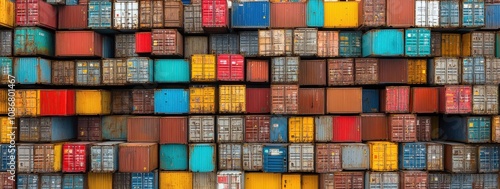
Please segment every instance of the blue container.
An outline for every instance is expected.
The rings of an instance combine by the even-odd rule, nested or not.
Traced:
[[[17,187],[15,188],[22,189],[36,189],[40,186],[38,186],[39,182],[39,176],[36,174],[18,174],[16,179]]]
[[[462,60],[462,84],[485,84],[486,82],[485,62],[485,58],[483,57],[464,57]]]
[[[115,46],[114,37],[109,36],[105,35],[101,35],[102,37],[102,58],[114,58],[115,56]]]
[[[375,30],[371,30],[365,33],[362,38],[362,53],[363,57],[377,57],[400,56],[404,56],[404,30],[400,29],[377,29]]]
[[[14,56],[31,56],[35,55],[50,56],[54,56],[55,42],[54,33],[48,30],[36,27],[17,27],[14,32]]]
[[[440,20],[440,27],[447,28],[458,28],[460,25],[460,1],[452,0],[448,0],[446,1],[440,1],[440,14],[439,12]]]
[[[380,100],[379,90],[375,89],[363,89],[362,92],[362,109],[363,113],[375,113],[379,112],[380,104],[379,100]]]
[[[231,24],[232,28],[268,28],[270,25],[270,2],[268,1],[241,2],[233,1],[232,7],[231,20]]]
[[[40,177],[40,189],[53,189],[60,188],[62,185],[62,175],[60,174],[41,174]]]
[[[216,148],[215,144],[190,144],[189,147],[189,171],[194,172],[214,172],[216,169]]]
[[[16,149],[15,147],[11,148],[9,146],[11,145],[7,144],[1,144],[0,147],[1,160],[0,171],[6,171],[11,170],[11,165],[14,169],[16,165]]]
[[[475,174],[473,179],[478,187],[482,184],[482,188],[487,189],[493,189],[498,188],[498,182],[499,178],[498,174]],[[479,183],[476,182],[481,182]]]
[[[431,54],[431,32],[429,29],[421,28],[411,28],[405,30],[405,55],[411,57],[421,57],[430,56]]]
[[[451,186],[448,188],[455,189],[473,189],[472,184],[473,186],[473,180],[472,175],[474,174],[451,174]]]
[[[306,22],[308,27],[323,27],[324,25],[324,5],[323,0],[309,0],[307,3]]]
[[[15,58],[13,65],[14,70],[13,70],[16,82],[22,84],[51,84],[51,62],[47,59],[31,57],[30,58],[26,57],[27,58]]]
[[[443,117],[440,117],[440,125],[439,123],[440,131],[440,137],[445,140],[452,141],[468,143],[486,143],[490,142],[491,132],[491,117],[471,117],[449,116]]]
[[[85,174],[64,174],[63,177],[63,182],[62,189],[86,189],[87,183],[86,185],[87,178]]]
[[[362,55],[362,32],[360,31],[343,31],[339,32],[339,55],[342,57],[358,57]]]
[[[479,160],[478,161],[478,167],[479,173],[491,173],[498,172],[500,169],[500,154],[499,156],[500,150],[500,146],[496,145],[484,145],[478,147]]]
[[[88,2],[88,27],[92,29],[111,29],[112,23],[112,3],[109,1],[92,0]]]
[[[97,86],[101,84],[101,61],[99,60],[79,60],[77,61],[76,62],[76,74],[75,85],[82,85]]]
[[[288,121],[287,117],[271,117],[270,122],[270,141],[273,143],[287,143],[288,141]]]
[[[138,189],[158,189],[159,184],[158,183],[158,170],[154,170],[154,171],[146,173],[131,173],[131,188],[133,189],[137,188]]]
[[[189,61],[185,59],[158,59],[154,61],[154,81],[158,83],[189,83],[190,76]]]
[[[258,31],[242,31],[244,32],[240,32],[239,38],[240,50],[240,54],[244,56],[245,57],[254,57],[258,56],[258,50],[259,46],[258,41],[259,36]]]
[[[263,171],[266,172],[273,172],[282,173],[287,172],[288,159],[287,154],[288,156],[288,148],[286,144],[266,144],[263,148]]]
[[[185,89],[156,89],[154,97],[155,106],[154,104],[155,110],[155,114],[187,114],[189,111],[189,90]]]
[[[182,2],[184,5],[188,5],[191,4],[191,0],[182,0]]]
[[[126,141],[127,139],[127,120],[128,116],[124,115],[115,115],[111,116],[103,116],[102,119],[102,132],[101,132],[103,140],[111,140]]]
[[[427,166],[427,151],[426,144],[424,143],[403,143],[399,144],[398,156],[399,169],[404,170],[425,170]]]
[[[160,145],[160,169],[162,170],[173,171],[182,171],[187,170],[188,166],[188,150],[187,145],[177,144],[167,144],[165,145]]]
[[[66,1],[66,6],[71,5],[78,5],[79,3],[79,1],[77,0],[66,0],[65,3]]]
[[[485,24],[485,11],[484,0],[463,0],[462,3],[462,22],[462,27],[475,27],[473,28],[479,27],[483,27]]]
[[[132,58],[128,58],[127,61],[127,83],[149,83],[153,82],[153,60],[150,59],[145,57],[134,57]]]
[[[0,83],[7,84],[9,79],[8,77],[9,75],[13,76],[12,69],[13,62],[12,58],[4,57],[0,57]]]
[[[485,25],[484,29],[494,29],[498,30],[500,27],[500,4],[488,4],[490,5],[485,5]]]
[[[77,131],[76,127],[77,123],[75,117],[40,117],[40,126],[39,130],[41,134],[40,142],[48,142],[65,141],[75,139],[77,136]]]

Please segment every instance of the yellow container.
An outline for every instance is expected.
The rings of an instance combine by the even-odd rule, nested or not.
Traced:
[[[491,127],[492,127],[492,142],[496,143],[500,143],[500,116],[493,116]]]
[[[0,89],[0,114],[8,114],[8,90],[6,89]]]
[[[221,85],[219,88],[219,112],[222,113],[242,113],[246,112],[246,89],[245,85]]]
[[[444,33],[442,35],[441,42],[442,56],[445,57],[459,57],[461,54],[461,36],[460,34]]]
[[[215,102],[215,87],[201,86],[203,87],[190,87],[190,113],[216,113]]]
[[[42,171],[47,171],[47,168],[51,172],[60,172],[62,169],[62,149],[63,143],[54,143],[52,144],[35,144],[34,147],[34,159],[42,162],[35,162],[35,170]],[[53,158],[52,156],[48,156],[48,154],[53,154]],[[40,167],[40,166],[44,166],[45,167]]]
[[[303,175],[302,178],[302,189],[318,189],[319,187],[319,182],[318,184],[319,178],[319,176],[317,175]]]
[[[76,114],[81,115],[100,115],[109,114],[111,110],[111,94],[109,91],[101,90],[76,90]]]
[[[426,72],[427,68],[427,61],[424,59],[409,59],[408,62],[408,84],[426,84],[427,82],[427,76]]]
[[[289,141],[293,143],[305,143],[314,142],[314,118],[312,117],[293,117],[289,118]]]
[[[397,171],[398,169],[398,145],[397,143],[387,142],[368,142],[368,143],[370,150],[370,167],[372,171]]]
[[[160,188],[163,189],[192,189],[192,183],[193,177],[191,172],[160,172]]]
[[[14,9],[15,11],[15,5],[14,1],[6,0],[0,0],[0,25],[5,27],[12,28],[14,27],[15,14]]]
[[[207,54],[193,54],[191,58],[191,79],[192,81],[205,82],[216,81],[216,59],[215,55]]]
[[[17,133],[12,133],[13,129],[14,130],[12,126],[16,126],[11,123],[15,122],[15,120],[11,120],[7,117],[0,117],[0,135],[1,133],[0,139],[0,143],[10,143],[11,139],[11,135],[9,134],[14,134],[14,136],[12,138],[15,140],[17,138],[15,134]]]
[[[301,175],[299,174],[283,174],[281,183],[282,187],[281,189],[301,189],[302,182],[301,181]]]
[[[112,188],[113,180],[113,174],[111,173],[93,173],[89,172],[88,175],[88,188],[91,189],[110,189]]]
[[[245,176],[245,189],[281,189],[281,174],[279,173],[246,173]]]
[[[358,10],[359,2],[355,1],[344,1],[330,2],[324,1],[324,28],[357,28],[359,24],[358,23]]]
[[[39,115],[40,109],[40,91],[38,90],[16,90],[15,93],[15,107],[16,117],[35,117]]]

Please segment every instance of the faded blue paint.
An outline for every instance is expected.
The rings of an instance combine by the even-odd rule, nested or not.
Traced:
[[[131,173],[131,188],[134,189],[158,189],[158,181],[159,183],[158,176],[158,170],[154,170],[154,171],[146,173]]]
[[[315,141],[318,142],[332,142],[333,134],[333,127],[332,116],[317,116],[319,117],[315,117],[315,123],[314,121],[315,129]]]
[[[190,78],[189,60],[184,59],[158,59],[154,61],[154,81],[158,83],[188,83]]]
[[[484,0],[463,0],[462,3],[462,27],[483,27],[485,24],[485,17],[484,12],[485,14]]]
[[[270,25],[270,2],[268,1],[241,2],[234,1],[233,0],[231,18],[231,22],[232,28],[268,28]]]
[[[154,99],[155,105],[154,104],[155,114],[185,114],[189,112],[189,90],[185,89],[155,89]]]
[[[160,169],[162,170],[173,171],[183,171],[188,169],[188,149],[187,145],[179,144],[166,144],[160,146],[160,159],[159,157],[160,164]]]
[[[189,145],[189,171],[194,172],[212,172],[216,170],[216,148],[215,144],[193,144]]]
[[[92,0],[88,2],[88,27],[94,29],[111,29],[112,19],[112,3],[109,1]]]
[[[405,55],[411,57],[421,57],[430,56],[431,54],[431,32],[429,29],[423,28],[410,28],[405,30]]]
[[[245,57],[254,57],[258,56],[258,50],[259,46],[258,41],[259,36],[258,31],[244,31],[239,33],[239,38],[240,54],[244,56]]]
[[[339,55],[342,57],[358,57],[362,55],[362,32],[360,31],[340,31],[339,34]]]
[[[40,142],[48,142],[65,141],[75,139],[77,136],[77,130],[75,127],[77,124],[75,117],[41,117],[39,130],[40,132]]]
[[[0,75],[1,83],[8,83],[8,77],[9,75],[13,75],[12,70],[13,70],[12,65],[13,67],[13,62],[12,58],[4,57],[0,57]]]
[[[191,4],[191,0],[182,0],[182,2],[184,5],[188,5]]]
[[[288,142],[288,121],[287,117],[276,117],[272,116],[270,120],[270,141],[274,143],[284,143]]]
[[[440,22],[439,20],[440,27],[449,28],[458,28],[460,25],[460,4],[459,6],[460,1],[452,0],[444,0],[440,1],[440,11],[439,16]]]
[[[347,170],[367,170],[369,169],[370,161],[370,153],[369,146],[366,144],[357,143],[354,143],[350,144],[342,145],[342,169]]]
[[[365,33],[362,38],[362,53],[363,57],[377,57],[400,56],[404,55],[404,29],[377,29],[375,30],[371,30]]]
[[[31,57],[27,58],[15,58],[13,65],[14,70],[14,74],[16,81],[21,84],[51,84],[51,62],[47,59]]]
[[[114,37],[112,37],[105,35],[101,35],[102,37],[102,58],[114,58],[115,56],[115,46]]]
[[[48,30],[36,27],[17,27],[14,32],[14,56],[30,56],[35,55],[50,56],[54,56],[55,42],[54,33]]]
[[[66,2],[65,6],[66,4],[66,6],[73,5],[78,5],[79,4],[79,0],[65,0]]]
[[[307,2],[307,6],[306,21],[308,27],[323,27],[324,25],[324,4],[323,0],[310,0]]]
[[[500,169],[500,154],[499,156],[500,150],[500,146],[496,145],[484,145],[478,147],[478,153],[479,157],[478,162],[478,167],[479,173],[491,173],[498,172]]]
[[[119,140],[123,141],[127,139],[127,120],[128,116],[124,115],[114,116],[116,115],[112,116],[103,116],[102,119],[102,136],[103,140]]]
[[[472,174],[451,174],[451,184],[449,188],[454,189],[473,189],[472,185],[473,183]]]
[[[485,25],[484,29],[494,29],[498,30],[500,27],[500,4],[487,4],[489,5],[485,5]]]
[[[41,174],[40,177],[40,189],[56,189],[61,187],[62,185],[62,174]]]
[[[22,189],[36,189],[40,186],[38,186],[39,182],[39,176],[36,174],[18,174],[16,179],[17,187],[15,188]]]
[[[266,172],[272,172],[283,173],[287,172],[288,159],[287,154],[288,156],[288,148],[286,144],[266,144],[263,148],[263,171]]]
[[[1,162],[0,167],[0,171],[6,171],[10,170],[10,166],[16,166],[16,149],[14,148],[9,148],[9,144],[1,144],[0,146]]]
[[[491,132],[491,117],[471,117],[449,116],[440,116],[440,138],[446,140],[459,142],[470,143],[486,143],[490,142]]]
[[[63,177],[63,184],[62,189],[86,189],[86,174],[64,174]]]
[[[78,60],[80,61],[76,61],[76,77],[75,84],[78,85],[92,85],[97,86],[101,84],[101,61],[99,60]]]
[[[485,62],[485,58],[483,57],[464,57],[462,61],[462,84],[485,84],[486,82]]]
[[[375,113],[379,112],[380,106],[380,95],[379,90],[375,89],[363,89],[362,92],[362,109],[363,113]]]
[[[150,59],[145,57],[134,57],[132,58],[128,58],[127,61],[127,83],[149,83],[153,82],[153,60]]]
[[[399,144],[398,156],[399,169],[404,170],[425,170],[427,167],[427,151],[426,144],[424,143],[403,143]]]

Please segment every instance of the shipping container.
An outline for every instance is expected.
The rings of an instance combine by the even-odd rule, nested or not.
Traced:
[[[478,159],[477,163],[479,173],[495,173],[499,171],[500,167],[500,157],[499,152],[500,154],[500,147],[495,145],[480,145],[482,146],[478,146]]]
[[[189,129],[189,143],[193,143],[192,142],[196,143],[207,142],[205,143],[215,142],[215,120],[214,116],[190,116],[188,125]]]
[[[400,175],[400,188],[406,189],[407,188],[424,189],[428,188],[429,183],[428,180],[428,173],[423,171],[403,171],[399,173]]]
[[[359,116],[333,116],[332,120],[333,124],[333,134],[332,141],[335,142],[361,142],[361,120]]]
[[[441,52],[443,57],[457,57],[461,55],[461,35],[459,34],[447,33],[443,33],[441,42],[442,50]]]
[[[78,85],[97,86],[101,84],[101,64],[100,60],[79,60],[77,61],[76,62],[76,75],[75,84]]]
[[[15,114],[13,114],[17,117],[35,117],[40,115],[40,94],[39,90],[24,90],[20,89],[22,90],[16,90],[14,95],[15,99],[16,99],[14,109],[15,107]],[[7,102],[8,101],[4,100],[3,104],[3,114],[7,114],[8,106]],[[5,90],[3,95],[3,99],[7,99],[7,90]]]
[[[368,170],[370,165],[370,150],[368,145],[367,144],[355,143],[352,143],[348,144],[342,144],[342,169],[345,170]]]
[[[125,59],[103,59],[102,62],[102,70],[98,70],[100,69],[99,64],[100,66],[100,63],[92,61],[88,61],[87,69],[91,69],[93,73],[97,73],[101,72],[102,78],[102,84],[105,85],[123,85],[126,83],[127,73],[127,65]],[[79,60],[80,64],[85,64],[85,61],[80,61]],[[77,70],[80,71],[89,71],[85,69],[81,70]],[[94,81],[90,83],[95,83],[99,81]],[[91,66],[92,63],[96,63],[94,64]],[[96,77],[94,74],[94,78]],[[86,73],[89,74],[91,73]]]
[[[23,84],[51,84],[51,61],[46,59],[41,58],[29,57],[25,57],[23,58],[15,58],[13,65],[13,71],[16,83]]]
[[[412,87],[411,90],[411,95],[410,108],[412,113],[438,113],[439,109],[439,88],[425,87]]]
[[[258,41],[259,35],[258,31],[243,31],[239,33],[239,53],[245,57],[254,57],[258,56],[258,50],[259,46]],[[268,3],[266,2],[243,2],[246,3]]]
[[[88,24],[87,26],[92,29],[111,29],[113,20],[114,10],[112,7],[112,1],[95,1],[93,0],[88,2]]]
[[[16,2],[12,1],[10,1],[4,0],[6,1],[2,1],[2,6],[0,7],[0,11],[4,13],[5,14],[0,17],[0,26],[10,28],[14,27],[16,16],[15,18],[16,10]]]
[[[461,63],[459,63],[459,58],[445,57],[436,57],[438,58],[431,59],[428,63],[428,78],[429,84],[438,85],[444,85],[448,84],[452,85],[455,84],[459,84],[461,80]]]
[[[441,87],[439,92],[440,96],[439,98],[440,106],[440,113],[449,114],[465,114],[472,113],[472,87],[464,85],[454,85],[456,86],[446,85],[448,86]]]
[[[196,82],[209,82],[216,81],[216,59],[215,55],[209,54],[193,54],[191,58],[191,63],[190,67],[191,71],[191,81]]]
[[[422,116],[417,116],[416,121],[416,129],[417,141],[422,142],[431,141],[431,133],[432,127],[434,123],[435,118],[437,118],[438,117]]]
[[[186,59],[190,59],[192,55],[197,54],[208,54],[208,37],[204,36],[184,36],[184,58]],[[187,32],[187,28],[185,28],[185,32]],[[187,7],[191,5],[186,6]]]
[[[16,185],[17,183],[16,188],[21,189],[36,189],[38,188],[40,183],[38,174],[19,174],[18,176],[17,174]]]
[[[138,89],[134,89],[133,91],[132,89],[132,114],[153,114],[154,112],[154,96],[155,91],[152,89],[146,89],[142,90]]]
[[[153,44],[152,43],[152,32],[136,32],[135,35],[135,53],[139,54],[143,53],[144,54],[151,53]]]
[[[347,58],[343,59],[329,59],[327,60],[328,66],[328,85],[331,86],[337,86],[354,85],[354,66],[355,68],[354,59],[352,58]],[[321,73],[315,73],[313,74],[309,74],[312,75],[321,75]],[[323,72],[324,74],[324,70],[320,70]],[[303,75],[302,73],[301,76]]]
[[[468,33],[462,34],[462,56],[477,56],[494,57],[495,55],[495,33],[493,32],[470,32],[472,33]]]
[[[438,27],[440,18],[439,14],[440,2],[439,0],[415,0],[415,26],[418,27]]]
[[[405,55],[409,57],[421,57],[430,56],[431,54],[431,33],[430,29],[422,28],[411,28],[405,30]],[[417,0],[417,5],[419,1],[420,0]]]
[[[270,8],[271,12],[270,17],[271,21],[270,28],[297,28],[306,27],[306,3],[302,2],[286,2],[282,3],[271,3]],[[295,14],[288,14],[292,12]]]
[[[189,147],[189,170],[192,172],[214,172],[216,169],[216,158],[217,160],[216,153],[216,148],[215,144],[190,144]]]
[[[113,183],[112,184],[113,178],[113,174],[111,173],[88,173],[87,176],[87,180],[89,189],[91,188],[102,189],[107,188],[111,188]]]
[[[188,169],[188,147],[187,145],[179,144],[167,144],[165,145],[160,145],[160,151],[159,160],[160,162],[159,167],[161,170],[174,171],[184,171]]]
[[[359,24],[358,21],[358,15],[359,15],[358,11],[359,2],[355,1],[348,1],[344,2],[334,1],[324,1],[324,28],[357,28]]]
[[[13,31],[11,30],[0,30],[0,41],[1,39],[0,45],[1,43],[0,51],[0,55],[3,56],[12,56],[13,44]]]
[[[241,189],[245,187],[244,182],[245,181],[244,172],[240,171],[221,171],[217,173],[217,188],[234,188]]]
[[[293,30],[284,30],[280,29],[280,30],[275,29],[273,30],[259,30],[259,48],[258,46],[259,51],[258,56],[277,56],[292,55],[293,51]]]
[[[64,29],[85,29],[87,28],[88,18],[88,9],[87,5],[75,5],[71,6],[62,6],[58,7],[58,23],[57,25],[59,30]]]
[[[15,128],[16,121],[12,121],[9,117],[0,117],[0,132],[1,134],[0,139],[0,143],[7,144],[8,144],[12,141],[18,141],[18,135],[15,134],[16,131],[17,133],[17,128]],[[5,168],[0,167],[0,171]],[[0,150],[3,150],[4,148],[3,146]],[[1,162],[4,163],[6,163],[6,161]],[[4,166],[2,165],[4,164],[0,165],[0,166]],[[8,156],[3,156],[6,157]]]
[[[373,171],[394,171],[398,170],[398,145],[397,143],[387,142],[368,142],[367,144],[369,145],[370,149],[370,169]]]
[[[20,118],[19,123],[19,141],[24,142],[48,142],[65,141],[69,140],[76,139],[76,132],[77,125],[75,117],[32,117],[30,118]]]
[[[17,156],[17,171],[21,173],[33,173],[34,171],[34,144],[33,144],[23,143],[25,144],[20,144],[16,146]]]
[[[444,171],[444,145],[440,143],[425,143],[427,151],[426,152],[427,157],[426,162],[427,165],[426,170],[431,171]]]
[[[245,119],[244,127],[245,129],[244,133],[245,137],[245,142],[270,142],[270,117],[268,116],[259,116],[255,115],[257,116],[246,116]],[[240,135],[236,132],[237,133],[232,136],[237,136]],[[222,134],[219,134],[219,141],[221,136],[220,135]],[[221,132],[219,128],[219,133]],[[218,123],[219,125],[222,123]],[[235,132],[234,130],[231,132]],[[243,134],[243,130],[242,133],[240,134]],[[228,129],[223,129],[226,130]]]
[[[445,151],[444,152],[444,166],[446,171],[452,173],[474,173],[478,171],[477,166],[478,162],[477,155],[478,150],[476,146],[469,145],[457,143],[445,143],[444,146]]]
[[[335,187],[334,180],[334,173],[324,173],[319,175],[319,188],[322,189],[326,189],[333,188]]]
[[[491,136],[492,134],[491,141],[494,143],[500,143],[500,116],[494,116],[492,117],[491,130]]]
[[[287,117],[279,116],[273,116],[272,118],[271,116],[270,126],[271,124],[270,131],[270,139],[272,143],[284,143],[288,142],[288,119]]]
[[[8,114],[8,89],[1,89],[0,92],[0,96],[2,100],[0,100],[0,114]],[[22,102],[24,103],[13,104],[15,105],[13,107],[17,109],[12,112],[16,113],[14,116],[14,118],[16,114],[17,116],[17,112],[15,111],[21,109],[23,109],[26,103],[26,101]],[[37,102],[30,107],[32,109],[34,105],[34,113],[36,114],[37,109],[39,105],[39,99],[38,102]],[[24,95],[21,93],[16,93],[16,91],[15,90],[13,95],[11,91],[11,93],[10,95],[15,97],[19,97],[19,95]],[[38,97],[37,94],[36,94],[38,90],[31,90],[35,92],[35,95],[30,98],[34,98],[34,99],[36,102]],[[22,101],[24,99],[18,98]],[[38,112],[39,114],[39,110],[38,108]]]
[[[41,89],[40,92],[40,116],[68,116],[75,115],[75,90],[59,90]]]
[[[404,31],[401,29],[379,29],[375,30],[371,30],[363,34],[362,41],[362,57],[377,57],[398,56],[403,56],[405,52],[403,50],[405,45],[404,42]],[[415,1],[413,0],[403,0],[406,1]]]
[[[245,113],[246,111],[246,86],[244,85],[220,85],[218,95],[219,93],[219,106],[218,104],[219,109],[219,113]]]
[[[157,15],[162,18],[163,20],[158,22],[158,26],[162,21],[162,25],[163,23],[165,27],[178,28],[182,28],[184,25],[184,21],[183,23],[184,17],[184,10],[183,3],[181,2],[173,1],[164,1],[163,3],[163,7],[165,14],[163,19],[163,16],[164,15]],[[153,14],[153,23],[155,18]],[[159,10],[158,10],[158,12],[163,12]]]
[[[494,115],[498,114],[498,86],[496,85],[474,85],[473,88],[472,102],[473,108],[473,114]]]
[[[486,80],[486,84],[491,84],[498,85],[500,82],[500,59],[498,58],[485,58],[485,68]]]
[[[297,83],[299,80],[299,67],[300,57],[274,57],[276,58],[272,58],[271,73],[271,78],[272,76],[271,82],[274,83]]]
[[[193,189],[216,189],[217,183],[217,174],[216,172],[212,172],[210,173],[193,173],[193,178],[192,185]]]
[[[146,57],[132,57],[134,58],[129,58],[125,61],[127,61],[127,83],[149,83],[153,82],[153,60]]]
[[[75,62],[73,61],[52,61],[51,67],[52,71],[51,70],[52,80],[52,84],[57,85],[73,85],[75,82]],[[1,70],[5,70],[7,68],[5,68]]]
[[[159,143],[162,144],[187,144],[188,138],[187,134],[188,135],[187,131],[188,127],[188,121],[187,117],[161,117],[160,119],[159,130]]]
[[[99,172],[106,173],[110,173],[114,172],[118,170],[118,156],[119,144],[123,143],[121,142],[103,142],[101,143],[97,143],[92,145],[90,151],[91,155],[90,156],[91,161],[90,159],[91,164],[90,168],[90,172],[101,173]]]
[[[244,143],[242,147],[242,160],[243,170],[248,171],[260,171],[262,170],[263,162],[263,146],[262,144],[248,143]]]
[[[312,117],[290,117],[288,121],[289,127],[289,134],[288,132],[289,138],[289,142],[294,143],[310,143],[314,142],[314,118]]]
[[[382,112],[389,113],[408,113],[410,110],[410,87],[408,86],[388,86],[385,90],[381,90],[380,97],[380,108]]]
[[[194,4],[190,5],[185,5],[184,8],[184,29],[185,33],[204,33],[204,31],[202,25],[202,8],[201,4]]]
[[[293,30],[293,37],[294,35],[293,44],[293,54],[299,56],[316,56],[318,53],[317,48],[318,30],[314,28],[300,28]]]
[[[140,0],[139,3],[139,11],[138,9],[139,17],[139,25],[138,27],[142,29],[157,28],[163,28],[164,24],[164,1],[162,0]]]
[[[363,85],[378,84],[379,80],[379,71],[378,65],[379,67],[379,60],[374,58],[356,58],[355,61],[355,67],[354,71],[355,75],[355,84],[358,85]]]
[[[40,176],[39,174],[40,180],[40,188],[45,189],[57,188],[61,188],[62,186],[62,174],[41,174]]]
[[[361,114],[361,124],[362,140],[365,141],[376,141],[380,140],[381,141],[388,140],[389,138],[388,133],[387,118],[385,114]]]
[[[62,154],[61,156],[62,148],[62,143],[57,143],[53,144],[31,144],[21,145],[18,149],[18,171],[28,173],[44,173],[57,172],[61,171],[61,162]]]
[[[485,14],[484,12],[485,20],[485,27],[482,28],[487,29],[499,29],[500,27],[500,5],[498,4],[487,4],[489,5],[485,5]],[[500,2],[496,2],[499,3],[500,3]]]
[[[440,122],[439,126],[441,139],[450,141],[454,141],[468,143],[486,143],[490,142],[491,132],[491,117],[470,117],[448,116],[440,116]]]
[[[282,179],[282,174],[280,173],[246,173],[245,176],[245,189],[280,189],[282,186],[281,177]]]
[[[300,89],[299,90],[299,101],[298,99],[299,108],[298,113],[302,115],[323,115],[325,112],[325,90],[321,88],[302,88]]]
[[[362,39],[363,33],[360,31],[340,31],[339,34],[339,55],[342,57],[361,57],[362,55]]]
[[[362,113],[362,88],[326,88],[326,113],[331,114],[335,114]]]
[[[314,146],[316,146],[315,156],[316,172],[319,173],[328,173],[333,172],[342,171],[342,147],[340,144],[328,143],[318,143]]]
[[[431,56],[435,57],[439,57],[442,56],[442,33],[438,32],[431,32]]]
[[[132,92],[129,90],[113,90],[111,91],[112,103],[112,108],[111,112],[114,114],[130,114],[132,111]]]
[[[248,113],[270,113],[270,89],[268,88],[247,88],[246,91],[246,108]]]
[[[103,39],[101,35],[93,31],[57,31],[55,34],[55,56],[60,57],[103,57]],[[73,45],[78,44],[80,45]]]
[[[53,56],[55,47],[54,46],[54,33],[48,30],[36,27],[17,27],[14,31],[14,55],[19,56],[24,56],[28,55],[29,56],[34,55],[49,56]]]
[[[239,48],[240,50],[239,42],[239,38],[238,34],[211,34],[209,40],[210,43],[209,48],[209,53],[214,54],[239,54]]]
[[[472,177],[472,187],[475,188],[483,188],[488,189],[498,187],[498,174],[473,174]]]
[[[242,170],[242,145],[240,144],[230,144],[224,143],[226,144],[219,144],[218,147],[218,170]]]
[[[386,24],[386,10],[387,4],[385,0],[368,0],[366,1],[360,1],[358,12],[359,13],[358,17],[359,21],[358,21],[360,26],[369,27],[374,27],[385,26]]]
[[[155,105],[154,106],[154,114],[185,114],[189,113],[189,89],[155,89],[154,98]]]
[[[134,30],[139,28],[139,2],[135,0],[123,0],[119,1],[115,1],[113,4],[113,27],[114,29],[123,30]]]
[[[313,144],[291,144],[288,146],[289,166],[288,164],[289,170],[289,172],[314,172],[315,168],[314,163],[315,162],[314,155],[315,153],[314,148],[315,148]]]
[[[416,114],[393,114],[388,116],[388,121],[389,137],[390,141],[395,142],[416,142],[417,140]]]
[[[77,139],[81,141],[101,141],[102,139],[102,129],[101,122],[102,124],[101,117],[77,117],[77,122],[78,134]]]
[[[140,173],[149,172],[158,168],[158,145],[154,143],[123,143],[119,145],[119,172],[124,172],[128,173],[132,172],[136,172]]]
[[[296,189],[301,188],[302,180],[301,174],[282,174],[281,181],[282,189],[285,188],[291,188],[293,189],[298,188]]]
[[[127,141],[130,142],[159,142],[160,129],[159,128],[160,124],[160,120],[159,117],[143,116],[136,116],[132,117],[129,117],[127,121]]]
[[[440,17],[439,23],[440,27],[445,28],[457,28],[461,25],[460,19],[460,15],[461,11],[460,6],[460,1],[458,0],[441,0],[443,1],[440,1],[439,19]]]
[[[231,28],[268,28],[270,25],[270,3],[267,1],[240,2],[235,2],[231,9]]]
[[[280,173],[287,172],[288,170],[288,146],[285,144],[267,144],[263,146],[263,171],[266,172],[273,172]]]
[[[402,28],[411,27],[415,26],[415,22],[416,18],[415,19],[416,4],[415,0],[405,0],[401,1],[397,0],[387,0],[387,12],[386,14],[387,26],[398,28]]]
[[[15,7],[16,15],[16,21],[15,26],[38,26],[50,29],[57,29],[57,7],[51,5],[43,1],[39,0],[32,1],[26,0],[15,0],[16,5]],[[4,16],[8,17],[8,14]],[[6,3],[8,2],[3,2]]]
[[[425,170],[427,167],[427,147],[425,143],[403,143],[399,145],[399,152],[398,150],[399,158],[399,169],[404,170]]]
[[[366,172],[365,177],[365,189],[375,189],[379,188],[390,189],[398,189],[399,187],[399,176],[398,172]]]
[[[335,57],[339,56],[339,31],[317,31],[317,56],[320,57]],[[347,45],[345,40],[343,41],[343,45]],[[314,0],[313,1],[309,1],[309,4],[314,2]],[[321,0],[321,4],[323,3]]]
[[[111,92],[104,90],[76,90],[76,115],[105,115],[111,113]]]
[[[115,57],[118,58],[134,57],[139,56],[135,53],[136,51],[136,41],[135,34],[119,34],[115,35]]]
[[[485,12],[484,1],[482,0],[465,0],[461,2],[461,27],[468,28],[480,28],[484,26],[485,24]]]
[[[306,23],[308,27],[323,27],[324,25],[324,2],[321,0],[309,0],[308,2],[307,0],[306,11]]]
[[[201,8],[202,28],[207,32],[224,32],[228,30],[230,18],[229,17],[229,9],[228,2],[224,0],[201,0]]]
[[[485,61],[486,60],[482,57],[464,57],[462,60],[462,66],[461,64],[462,70],[462,74],[461,78],[462,80],[461,84],[484,84],[486,80]]]
[[[131,188],[154,189],[157,189],[159,185],[158,172],[158,170],[153,170],[155,171],[144,173],[131,173]]]
[[[163,171],[165,172],[160,172],[159,176],[160,184],[159,188],[171,189],[178,188],[189,189],[193,189],[193,175],[197,173],[185,172],[167,172]]]
[[[86,173],[90,167],[89,162],[90,164],[90,149],[93,142],[74,142],[68,143],[63,144],[62,149],[62,171],[65,173]]]
[[[183,37],[177,30],[173,29],[153,29],[152,32],[152,50],[151,54],[153,55],[164,56],[177,56],[182,57],[184,48],[183,45]]]
[[[63,177],[62,189],[85,189],[88,187],[87,182],[87,175],[85,174],[64,174]]]
[[[236,54],[220,54],[218,55],[217,56],[217,80],[220,81],[243,81],[244,79],[244,71],[245,69],[244,58],[242,55]]]
[[[218,116],[217,119],[217,129],[216,127],[218,137],[217,142],[221,143],[230,142],[243,142],[244,136],[245,125],[245,121],[243,116]]]

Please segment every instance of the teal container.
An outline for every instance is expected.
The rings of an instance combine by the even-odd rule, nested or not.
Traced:
[[[362,39],[362,32],[358,31],[341,31],[339,34],[339,55],[342,57],[357,57],[361,56],[362,46],[361,47]]]
[[[172,171],[183,171],[187,170],[188,166],[188,149],[187,145],[179,144],[166,144],[160,146],[160,168],[161,170]]]
[[[12,58],[6,57],[0,57],[0,83],[4,84],[8,84],[9,79],[9,75],[12,75],[13,77],[12,68],[13,62]]]
[[[365,33],[362,38],[362,57],[380,57],[399,56],[403,56],[405,51],[404,48],[404,29],[377,29],[375,30],[371,30]]]
[[[497,32],[496,35],[496,41],[495,45],[496,43],[496,47],[495,50],[496,48],[496,53],[495,53],[497,58],[500,58],[500,32]]]
[[[158,59],[154,61],[154,81],[158,83],[187,83],[190,81],[189,64],[188,60],[182,59]]]
[[[36,27],[19,27],[15,29],[14,36],[14,56],[33,56],[37,55],[46,56],[54,56],[54,51],[55,47],[54,42],[54,35],[51,31],[44,29]]]
[[[405,32],[405,55],[409,57],[423,57],[430,56],[431,54],[431,32],[429,29],[421,28],[412,28],[410,29],[406,29]]]
[[[189,171],[194,172],[214,172],[216,167],[216,148],[215,144],[190,144],[189,147]]]
[[[310,0],[307,2],[307,6],[306,21],[308,27],[323,27],[324,25],[324,5],[323,0]]]
[[[50,60],[47,60],[42,58],[30,57],[24,58],[16,58],[13,64],[14,72],[15,79],[17,83],[22,84],[51,84],[51,64]]]

